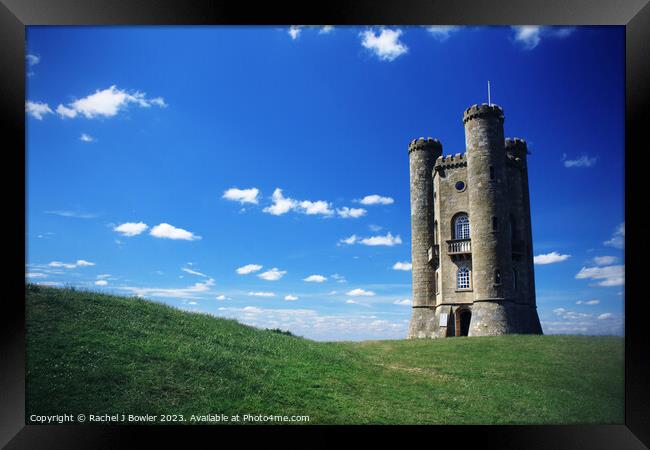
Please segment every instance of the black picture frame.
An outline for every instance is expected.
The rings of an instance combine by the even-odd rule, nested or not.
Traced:
[[[590,449],[637,449],[650,445],[649,335],[646,331],[645,296],[641,295],[640,264],[649,240],[642,238],[642,230],[649,230],[648,223],[642,216],[643,201],[641,152],[645,152],[650,82],[650,7],[647,0],[606,1],[568,0],[501,1],[469,0],[443,1],[409,0],[394,1],[374,0],[301,2],[277,1],[251,4],[241,1],[100,0],[0,0],[0,122],[5,125],[2,184],[8,229],[5,236],[25,236],[25,27],[36,25],[154,25],[249,24],[358,24],[571,25],[624,25],[626,30],[626,106],[625,217],[627,236],[625,263],[627,268],[625,314],[625,425],[487,426],[376,427],[370,430],[377,438],[395,430],[408,433],[409,440],[419,438],[433,446],[444,445],[441,436],[458,446],[472,438],[488,448],[539,449],[553,448]],[[20,239],[12,239],[10,266],[11,277],[7,277],[0,331],[0,444],[6,448],[108,448],[150,446],[155,439],[170,444],[174,438],[184,440],[200,436],[213,440],[218,433],[220,442],[228,434],[236,433],[241,438],[256,432],[270,430],[267,426],[245,427],[177,427],[61,425],[25,425],[25,340],[24,289],[25,248]],[[312,444],[322,438],[338,440],[331,427],[279,427],[287,431],[307,430]],[[363,431],[368,427],[334,427],[338,431]]]

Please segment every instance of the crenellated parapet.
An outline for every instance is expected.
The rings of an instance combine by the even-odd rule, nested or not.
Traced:
[[[502,122],[504,121],[504,114],[502,109],[499,105],[491,104],[484,103],[480,105],[475,104],[466,109],[463,116],[463,124],[465,124],[469,121],[478,118],[495,117]]]
[[[511,155],[515,158],[525,159],[528,152],[526,140],[515,137],[516,138],[507,138],[505,141],[505,149],[507,155]]]
[[[439,171],[444,170],[448,170],[467,166],[467,158],[465,153],[457,153],[454,155],[447,155],[441,156],[437,158],[435,163],[434,170]]]
[[[435,152],[442,152],[442,145],[438,139],[420,137],[419,139],[414,139],[409,143],[408,150],[409,155],[414,151],[423,150],[427,150]]]

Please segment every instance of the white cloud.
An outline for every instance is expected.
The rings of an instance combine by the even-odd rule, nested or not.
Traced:
[[[620,249],[624,249],[625,239],[625,223],[621,223],[614,233],[611,239],[608,240],[603,243],[604,245]]]
[[[336,282],[341,283],[346,283],[347,281],[344,276],[341,275],[337,273],[331,275],[331,278],[335,280]]]
[[[80,140],[84,142],[94,142],[95,140],[93,137],[85,133],[82,133],[80,137]]]
[[[308,215],[321,215],[330,216],[334,214],[334,213],[329,202],[321,200],[316,201],[304,200],[301,201],[286,197],[283,196],[281,188],[276,188],[272,195],[273,204],[264,208],[262,211],[274,215],[282,215],[292,210]]]
[[[518,43],[526,50],[531,50],[538,46],[541,41],[542,37],[561,38],[568,37],[576,29],[572,27],[554,27],[532,26],[514,26],[512,28],[515,34],[514,39]]]
[[[251,306],[247,306],[243,308],[242,307],[242,311],[245,313],[250,314],[260,314],[264,311],[260,308]]]
[[[108,285],[108,282],[105,280],[102,279],[95,281],[95,285],[100,286],[104,286]]]
[[[209,279],[203,282],[198,282],[186,288],[146,288],[123,286],[118,287],[118,289],[130,291],[135,295],[142,297],[150,296],[151,297],[178,298],[195,298],[196,295],[209,292],[211,287],[215,284],[213,279]]]
[[[375,316],[369,316],[365,314],[355,314],[348,311],[343,312],[339,315],[326,315],[310,309],[277,309],[259,308],[252,314],[241,308],[219,308],[219,313],[227,317],[236,319],[248,325],[264,328],[279,328],[285,330],[289,330],[294,334],[312,339],[329,341],[377,339],[403,339],[407,332],[408,320],[393,321],[380,319]]]
[[[602,313],[604,314],[600,314],[597,318],[599,320],[609,320],[614,318],[614,315],[611,313]]]
[[[288,34],[290,35],[292,40],[296,40],[299,36],[302,30],[300,29],[303,27],[296,25],[291,25],[288,30]]]
[[[287,272],[288,271],[282,271],[275,267],[265,272],[258,275],[259,278],[269,281],[276,281],[283,277]]]
[[[77,116],[77,111],[74,109],[65,107],[64,105],[60,104],[56,107],[56,111],[61,117],[68,118],[73,118]]]
[[[375,294],[373,291],[365,290],[360,288],[356,288],[346,293],[346,295],[355,297],[356,296],[375,296]]]
[[[292,295],[286,295],[284,298],[285,301],[295,301],[299,299],[299,297]]]
[[[228,298],[223,294],[220,295],[215,298],[218,300],[225,300]]]
[[[412,301],[409,299],[401,299],[403,300],[398,300],[394,301],[394,304],[399,305],[405,306],[409,306],[412,305]]]
[[[360,242],[361,244],[369,246],[392,246],[403,243],[399,235],[393,236],[390,232],[384,236],[375,236],[367,238],[361,239]]]
[[[113,230],[125,236],[130,237],[138,235],[145,231],[149,226],[142,222],[135,223],[133,222],[128,222],[119,225],[113,228]]]
[[[25,277],[30,278],[47,278],[48,276],[47,274],[38,272],[27,272],[26,274],[25,272]]]
[[[256,188],[242,189],[234,188],[230,188],[225,191],[222,197],[223,198],[228,200],[237,201],[242,204],[247,203],[258,204],[258,198],[259,190]]]
[[[77,266],[95,266],[95,263],[90,262],[85,260],[78,260],[76,263]]]
[[[349,245],[354,244],[356,243],[358,239],[356,235],[352,234],[350,237],[341,239],[339,242],[339,244],[345,244]]]
[[[57,216],[75,218],[87,219],[96,218],[98,214],[92,213],[87,213],[74,211],[60,210],[55,210],[53,211],[45,211],[46,214],[57,215]]]
[[[360,33],[362,39],[361,43],[364,48],[368,49],[381,60],[386,61],[392,61],[408,51],[408,47],[398,39],[402,35],[402,30],[396,29],[381,28],[378,34],[372,29],[367,30]]]
[[[541,39],[541,26],[520,26],[518,27],[513,27],[515,31],[515,40],[521,43],[525,49],[533,49],[540,43]]]
[[[262,265],[254,264],[250,264],[243,266],[236,269],[236,272],[241,275],[249,274],[258,271],[263,267]]]
[[[564,153],[563,158],[564,165],[566,168],[583,167],[592,167],[597,161],[597,157],[588,157],[587,155],[583,155],[575,159],[571,160],[565,159],[566,155]]]
[[[617,257],[613,256],[597,256],[593,258],[594,264],[599,265],[610,265],[615,263],[618,259]]]
[[[598,300],[594,300],[582,301],[580,300],[575,302],[578,305],[596,305],[600,303],[600,301]]]
[[[382,230],[383,227],[374,224],[370,224],[369,227],[370,230],[374,232],[378,232],[378,231]]]
[[[275,293],[271,292],[249,292],[248,294],[249,296],[262,297],[275,297]]]
[[[347,301],[346,299],[346,304],[358,304],[358,302],[352,299],[348,299]]]
[[[111,277],[111,275],[109,274],[101,274],[96,276],[97,279],[106,279]]]
[[[534,256],[534,264],[541,265],[551,264],[561,262],[566,260],[572,255],[566,254],[560,254],[554,251],[547,254],[542,254]]]
[[[64,268],[71,269],[76,267],[76,264],[72,263],[65,263],[57,261],[53,261],[49,263],[48,266],[53,267],[60,267]]]
[[[29,54],[26,55],[26,60],[29,66],[32,66],[38,64],[40,61],[40,57],[35,55]]]
[[[578,274],[574,277],[577,279],[585,279],[602,280],[597,283],[597,286],[607,287],[624,285],[625,282],[624,277],[624,265],[611,265],[613,266],[595,267],[582,267]]]
[[[319,34],[327,34],[333,31],[334,30],[334,26],[328,25],[324,25],[326,26],[322,26],[319,31]]]
[[[53,267],[71,269],[79,267],[95,266],[95,263],[84,260],[77,260],[76,263],[65,263],[58,261],[53,261],[48,264],[48,266]]]
[[[586,313],[581,313],[573,311],[567,310],[561,307],[553,309],[553,313],[565,319],[572,320],[583,319],[587,318],[592,317],[592,314]]]
[[[312,282],[321,283],[327,280],[327,278],[321,275],[315,274],[316,275],[311,275],[305,278],[303,281],[308,282]]]
[[[324,201],[312,201],[304,200],[299,203],[298,207],[302,209],[305,214],[310,215],[317,215],[317,214],[329,216],[334,213],[330,206],[331,206],[328,202]]]
[[[439,25],[437,26],[427,26],[426,29],[434,38],[442,42],[447,40],[451,34],[456,32],[460,30],[460,26],[447,26]]]
[[[284,197],[280,188],[276,188],[272,195],[273,205],[264,208],[263,211],[269,213],[273,215],[282,215],[288,212],[296,206],[296,201],[292,199]]]
[[[194,235],[192,232],[179,228],[178,228],[166,223],[162,223],[153,227],[150,232],[150,235],[159,238],[163,238],[177,240],[198,240],[202,237]]]
[[[187,268],[181,268],[181,270],[189,274],[190,274],[206,278],[209,278],[209,276],[203,273]]]
[[[393,265],[393,269],[396,270],[408,271],[412,270],[412,263],[408,262],[398,262]]]
[[[116,115],[130,104],[134,104],[140,107],[148,108],[153,105],[161,107],[167,106],[163,98],[159,97],[152,99],[148,99],[145,93],[137,91],[130,93],[124,90],[118,89],[114,84],[108,88],[103,90],[97,90],[96,92],[85,97],[74,101],[67,106],[61,105],[57,108],[57,112],[62,117],[69,118],[73,118],[78,115],[82,115],[86,118],[90,119],[98,117],[112,117]]]
[[[345,218],[357,218],[361,217],[365,215],[367,211],[365,209],[361,208],[355,208],[344,207],[337,209],[337,213],[340,217]]]
[[[378,204],[385,205],[394,204],[394,199],[390,197],[386,197],[375,194],[371,195],[367,195],[362,200],[361,198],[360,203],[366,205],[374,205]]]
[[[53,113],[53,112],[47,103],[38,102],[26,101],[25,105],[25,109],[27,113],[38,120],[42,120],[44,115]]]

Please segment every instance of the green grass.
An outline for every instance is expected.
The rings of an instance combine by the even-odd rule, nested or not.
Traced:
[[[182,414],[186,420],[192,415],[223,413],[230,416],[238,414],[309,415],[310,423],[347,424],[515,424],[624,423],[624,345],[621,337],[541,336],[512,335],[495,337],[324,343],[245,326],[235,321],[185,312],[147,300],[28,285],[26,299],[27,358],[26,389],[27,418],[32,414]]]

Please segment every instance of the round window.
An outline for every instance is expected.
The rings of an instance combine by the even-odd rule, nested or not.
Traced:
[[[455,188],[459,191],[463,191],[465,188],[465,183],[463,181],[459,181],[455,184]]]

